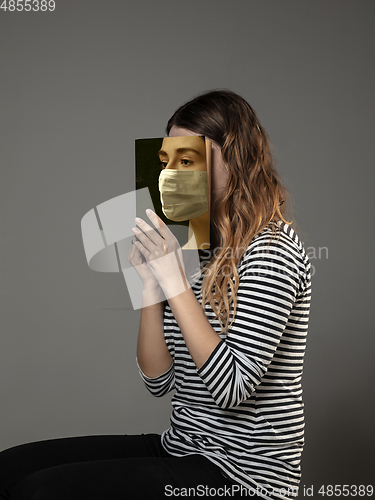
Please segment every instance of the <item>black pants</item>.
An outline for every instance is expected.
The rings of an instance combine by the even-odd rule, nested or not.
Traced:
[[[236,485],[222,475],[220,468],[201,455],[192,455],[181,458],[173,457],[163,449],[159,435],[155,434],[140,435],[98,436],[77,437],[48,440],[16,446],[0,453],[0,500],[86,500],[169,499],[187,495],[188,488],[193,488],[197,497],[215,498],[215,489],[218,498],[241,497]],[[194,497],[194,491],[190,489],[190,496]]]

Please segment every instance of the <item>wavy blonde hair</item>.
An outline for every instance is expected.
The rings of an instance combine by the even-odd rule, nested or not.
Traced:
[[[285,219],[287,193],[275,168],[268,135],[262,127],[253,108],[240,96],[229,90],[214,90],[202,94],[180,107],[169,120],[166,131],[168,135],[172,126],[181,127],[208,138],[217,143],[220,147],[228,177],[226,185],[214,206],[215,218],[211,218],[211,249],[216,246],[215,251],[202,269],[202,307],[205,311],[205,304],[209,303],[220,323],[223,332],[229,329],[235,317],[237,304],[236,295],[239,285],[239,277],[237,267],[247,248],[255,236],[259,233],[272,221],[282,220],[287,224],[292,224]],[[277,224],[272,224],[272,239],[277,237],[278,229]],[[233,307],[233,314],[229,313]]]

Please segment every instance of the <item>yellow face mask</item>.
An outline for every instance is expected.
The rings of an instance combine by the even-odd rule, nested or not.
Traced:
[[[175,221],[184,221],[196,218],[208,212],[208,196],[207,171],[184,171],[178,170],[166,169],[161,171],[159,178],[159,190],[163,213],[169,219]]]

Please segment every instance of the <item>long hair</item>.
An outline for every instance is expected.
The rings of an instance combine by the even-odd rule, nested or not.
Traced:
[[[166,128],[168,135],[172,126],[181,127],[208,138],[215,142],[220,146],[225,168],[228,174],[227,184],[219,196],[215,205],[215,217],[211,219],[211,233],[218,247],[202,270],[202,306],[204,311],[206,302],[210,304],[224,332],[230,327],[236,314],[236,295],[239,285],[239,279],[237,267],[246,249],[256,235],[260,232],[271,222],[281,220],[290,225],[285,218],[287,194],[275,169],[268,136],[260,123],[254,110],[243,98],[231,91],[225,90],[213,90],[200,95],[180,107],[169,120]],[[272,224],[272,238],[277,236],[278,228],[277,224]],[[233,315],[230,323],[230,311],[233,306]]]

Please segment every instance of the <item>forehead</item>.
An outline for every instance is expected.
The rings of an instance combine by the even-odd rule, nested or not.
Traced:
[[[172,152],[178,149],[183,148],[189,148],[194,149],[198,151],[203,155],[205,154],[205,142],[201,136],[180,136],[178,137],[168,137],[164,138],[162,144],[161,149],[168,153],[168,152]]]

